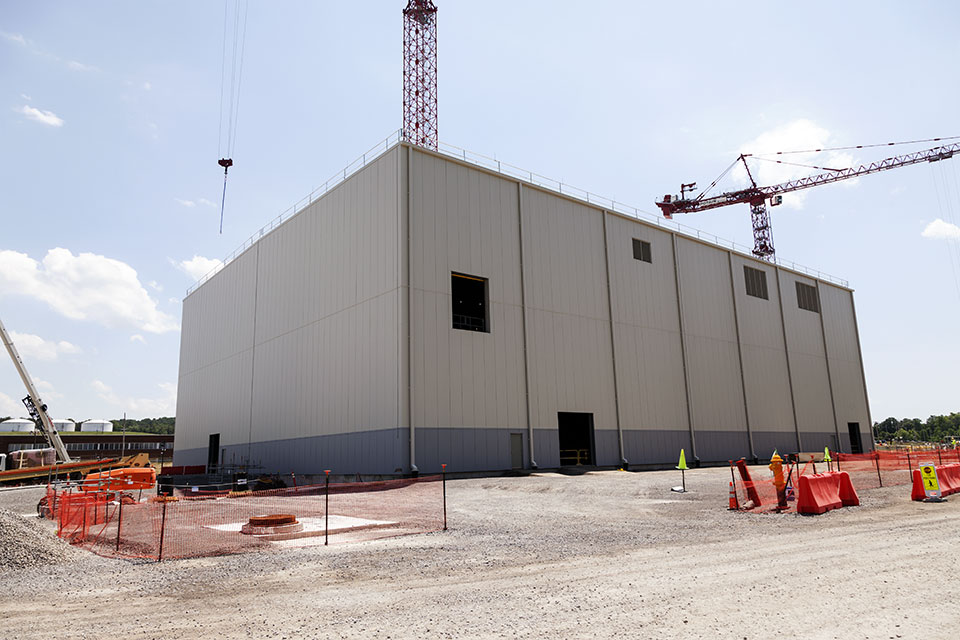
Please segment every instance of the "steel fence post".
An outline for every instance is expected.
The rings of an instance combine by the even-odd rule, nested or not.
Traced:
[[[165,499],[162,503],[162,515],[160,536],[159,545],[158,556],[157,560],[158,562],[162,561],[164,539],[167,502]]]
[[[880,457],[879,451],[875,451],[875,459],[878,477],[879,485],[882,489],[883,485],[882,482],[882,478],[879,461]]]
[[[329,531],[329,478],[330,470],[325,470],[326,477],[325,484],[325,546],[328,545]]]
[[[442,478],[443,500],[443,513],[444,523],[443,530],[447,530],[447,513],[446,494],[445,471],[446,464],[442,464]]]
[[[121,492],[119,499],[118,522],[118,528],[117,532],[116,541],[115,551],[119,552],[121,533],[122,522],[123,500],[123,496]]]

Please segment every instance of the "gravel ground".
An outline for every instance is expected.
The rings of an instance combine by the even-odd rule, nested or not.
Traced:
[[[68,562],[0,573],[0,620],[17,638],[308,638],[513,637],[766,638],[777,631],[804,638],[949,638],[960,634],[960,619],[951,609],[960,592],[951,576],[960,564],[953,550],[960,541],[960,495],[943,504],[911,503],[907,486],[861,491],[862,506],[815,516],[734,513],[726,510],[728,469],[704,469],[687,472],[687,495],[668,491],[679,479],[676,472],[594,472],[580,476],[541,474],[529,477],[455,480],[448,483],[450,531],[385,540],[161,563],[108,560],[80,552]],[[0,507],[9,507],[10,494],[0,494]]]

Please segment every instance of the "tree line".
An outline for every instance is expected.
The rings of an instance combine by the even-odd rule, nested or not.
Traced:
[[[146,418],[138,420],[130,419],[125,420],[127,432],[141,432],[155,434],[173,434],[175,427],[175,417],[160,417],[158,418]],[[114,431],[123,431],[124,420],[121,418],[110,420],[114,425]]]
[[[953,412],[947,415],[929,416],[926,421],[922,421],[918,418],[907,418],[899,419],[891,417],[874,424],[877,439],[884,442],[895,440],[923,442],[937,442],[955,437],[960,441],[960,413]]]

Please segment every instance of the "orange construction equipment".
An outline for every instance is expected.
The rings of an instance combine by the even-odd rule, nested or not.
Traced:
[[[138,468],[130,467],[128,468],[119,468],[97,473],[88,474],[80,484],[80,489],[84,491],[123,491],[153,488],[156,484],[156,471],[151,467]]]

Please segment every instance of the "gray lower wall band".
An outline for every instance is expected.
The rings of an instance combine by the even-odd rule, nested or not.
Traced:
[[[260,442],[249,445],[249,456],[256,471],[282,473],[317,474],[328,468],[337,475],[409,473],[407,429],[394,429]],[[422,473],[438,473],[445,462],[449,472],[476,472],[509,470],[511,466],[510,435],[519,434],[522,438],[524,464],[529,465],[529,445],[526,429],[478,428],[473,429],[419,427],[417,431],[417,465]],[[623,430],[624,450],[631,465],[676,465],[681,447],[687,451],[688,464],[692,464],[689,432],[685,430]],[[750,456],[746,431],[697,431],[698,449],[702,463],[721,462]],[[781,454],[794,452],[796,448],[794,432],[771,432],[759,430],[753,433],[757,454],[761,460],[767,460],[776,448]],[[542,469],[560,467],[558,433],[556,429],[536,429],[534,457]],[[594,435],[596,464],[602,466],[617,466],[619,462],[618,436],[616,429],[596,429]],[[826,432],[801,432],[803,451],[818,452],[828,445],[832,451],[837,450],[835,433]],[[207,463],[207,448],[175,450],[174,465],[202,465]],[[225,464],[243,464],[248,454],[248,445],[222,445]],[[841,434],[843,452],[849,452],[849,438]]]

